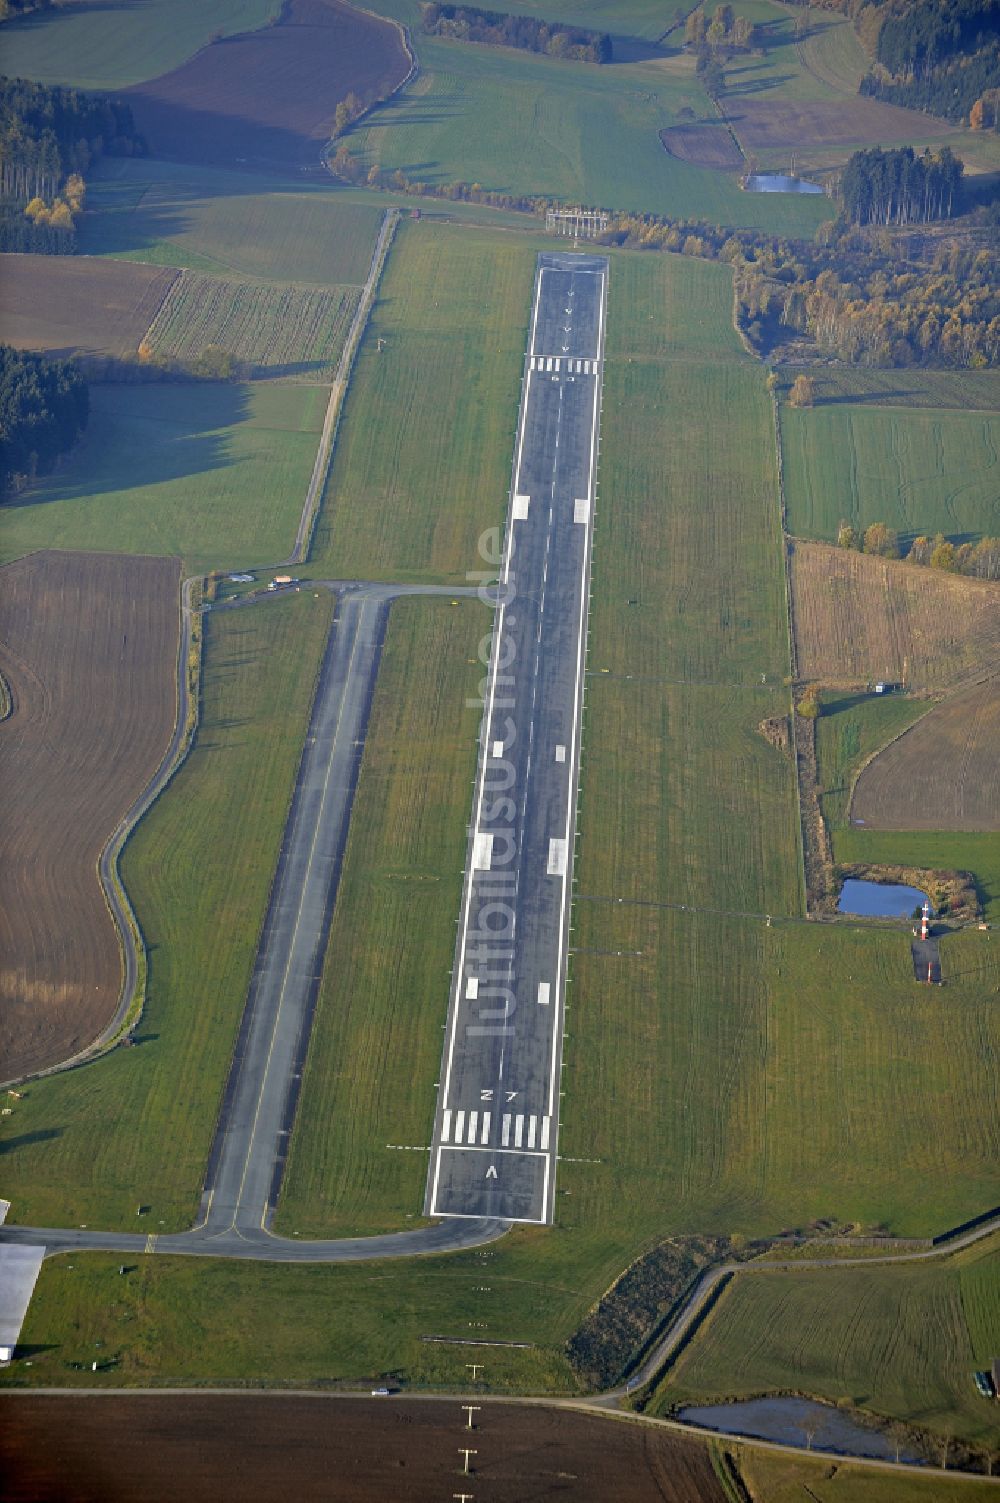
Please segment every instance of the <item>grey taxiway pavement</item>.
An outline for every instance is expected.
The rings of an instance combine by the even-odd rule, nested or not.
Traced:
[[[425,1204],[427,1215],[544,1223],[552,1221],[557,1152],[566,957],[571,893],[593,513],[598,449],[608,263],[600,256],[547,253],[539,255],[485,707],[462,906]]]

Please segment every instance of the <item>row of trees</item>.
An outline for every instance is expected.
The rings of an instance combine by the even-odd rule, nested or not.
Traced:
[[[984,537],[977,543],[967,542],[957,545],[939,532],[932,537],[921,535],[915,538],[905,556],[905,562],[917,565],[991,581],[1000,581],[1000,538]],[[837,539],[838,547],[853,549],[878,557],[900,559],[902,555],[898,534],[883,522],[872,523],[862,533],[846,522],[841,522]]]
[[[422,29],[429,34],[496,46],[506,46],[556,57],[603,64],[612,61],[612,43],[609,35],[578,27],[461,4],[440,4],[430,0],[422,0]]]
[[[843,170],[839,184],[839,196],[845,216],[855,224],[906,225],[952,217],[960,201],[964,164],[946,145],[936,154],[927,149],[919,156],[909,146],[893,150],[873,148],[854,153]]]
[[[75,362],[48,359],[0,344],[0,484],[5,492],[15,491],[37,475],[51,470],[57,459],[75,443],[86,426],[89,414],[89,394],[86,380]]]
[[[744,51],[760,46],[760,32],[758,26],[748,17],[734,14],[732,5],[725,3],[717,6],[710,22],[705,10],[700,7],[689,14],[685,24],[685,42],[687,46],[699,51],[704,48],[711,50]]]

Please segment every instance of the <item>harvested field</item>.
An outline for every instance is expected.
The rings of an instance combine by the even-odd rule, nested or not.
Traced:
[[[137,125],[155,154],[177,160],[226,165],[243,164],[298,171],[317,167],[322,150],[331,137],[336,104],[352,91],[366,106],[385,96],[405,78],[412,64],[397,27],[336,0],[290,0],[273,26],[214,42],[178,69],[126,91]]]
[[[919,691],[944,690],[970,675],[1000,664],[1000,585],[956,576],[899,561],[887,560],[824,544],[797,540],[792,545],[791,584],[799,678],[844,687],[862,685],[874,680],[905,681],[908,688]]]
[[[968,833],[1000,830],[1000,679],[996,678],[955,695],[938,705],[870,763],[857,780],[850,808],[851,818],[874,830],[948,830]]]
[[[698,167],[735,170],[743,167],[744,159],[729,131],[719,121],[666,128],[659,131],[661,143],[670,155]]]
[[[11,689],[15,711],[0,727],[0,772],[5,808],[5,858],[0,871],[0,1048],[6,1078],[43,1068],[86,1046],[110,1018],[118,999],[121,975],[119,942],[98,881],[97,860],[115,825],[149,781],[165,751],[174,724],[179,568],[176,559],[42,552],[6,566],[0,574],[0,668]]]
[[[8,1503],[72,1496],[75,1503],[114,1503],[135,1498],[138,1477],[144,1503],[171,1503],[182,1496],[189,1503],[213,1503],[235,1478],[245,1477],[245,1496],[260,1498],[291,1496],[302,1501],[330,1499],[332,1477],[338,1503],[368,1503],[376,1497],[430,1503],[459,1494],[462,1482],[461,1444],[473,1448],[471,1488],[499,1503],[556,1498],[593,1503],[725,1503],[727,1494],[715,1474],[706,1445],[648,1429],[554,1409],[483,1404],[470,1437],[459,1404],[405,1400],[202,1395],[62,1396],[9,1395],[3,1399],[0,1448]]]
[[[137,264],[61,256],[10,254],[3,257],[3,274],[0,278],[0,338],[17,347],[66,357],[77,352],[104,352],[120,356],[134,351],[177,277],[176,271]]]
[[[957,133],[945,122],[931,119],[920,113],[859,96],[848,100],[799,100],[741,97],[727,106],[727,117],[745,152],[784,149],[802,151],[812,148],[862,147],[875,143],[885,145],[945,137]]]
[[[183,358],[197,356],[209,345],[219,345],[253,368],[252,376],[304,376],[319,380],[328,376],[336,366],[361,293],[357,287],[307,288],[221,280],[184,270],[170,290],[146,336],[154,354]]]

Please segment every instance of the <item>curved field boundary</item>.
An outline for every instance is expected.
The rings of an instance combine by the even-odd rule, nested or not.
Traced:
[[[192,604],[192,592],[201,579],[188,579],[182,583],[175,720],[170,742],[154,777],[119,821],[98,858],[98,874],[104,897],[118,936],[122,956],[123,976],[118,1004],[110,1021],[89,1045],[53,1066],[0,1082],[0,1088],[55,1074],[94,1060],[117,1045],[139,1023],[145,998],[146,958],[141,929],[118,870],[121,853],[135,826],[156,800],[188,753],[197,724],[200,665],[200,633],[195,637],[193,624],[197,611]]]

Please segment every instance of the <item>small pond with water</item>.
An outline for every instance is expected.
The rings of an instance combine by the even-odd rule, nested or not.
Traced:
[[[825,190],[822,186],[797,177],[779,174],[753,174],[746,178],[743,185],[746,191],[764,193],[822,194]]]
[[[891,1460],[896,1460],[895,1443],[879,1431],[863,1426],[833,1406],[798,1397],[782,1396],[703,1406],[686,1406],[680,1409],[677,1417],[686,1422],[714,1430],[774,1441],[806,1449],[810,1446],[844,1455]],[[910,1447],[900,1449],[899,1460],[919,1462],[924,1459]]]
[[[861,916],[907,918],[927,900],[927,894],[913,887],[901,884],[888,884],[856,879],[845,879],[837,907],[839,912]]]

